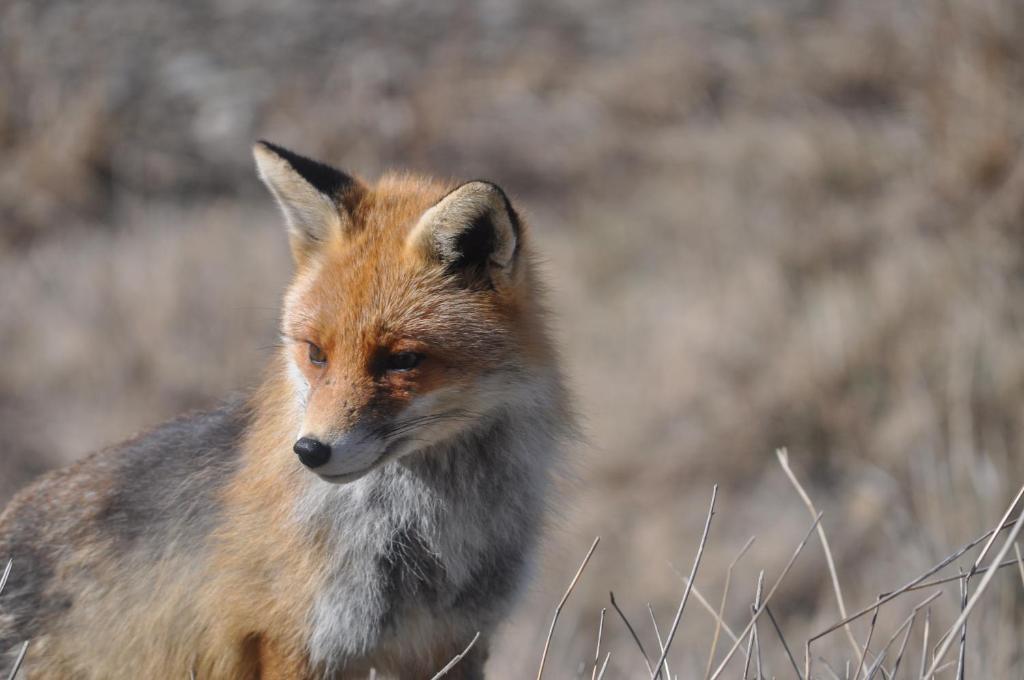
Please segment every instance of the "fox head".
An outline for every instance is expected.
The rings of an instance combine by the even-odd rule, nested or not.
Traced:
[[[253,149],[259,173],[284,213],[296,274],[286,293],[282,317],[283,359],[295,403],[296,439],[294,449],[300,461],[328,482],[351,482],[384,463],[434,446],[515,408],[546,402],[544,391],[556,388],[547,376],[553,360],[531,271],[526,229],[503,190],[489,182],[446,183],[405,175],[387,175],[371,185],[336,169],[263,141]]]

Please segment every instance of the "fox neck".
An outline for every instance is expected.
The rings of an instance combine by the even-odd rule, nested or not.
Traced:
[[[270,470],[290,491],[275,496],[282,505],[274,515],[287,520],[322,557],[311,576],[315,586],[311,595],[306,648],[314,666],[334,671],[395,640],[403,656],[409,654],[409,640],[420,640],[429,647],[440,621],[446,621],[452,637],[461,639],[500,617],[525,577],[543,518],[545,493],[557,466],[560,441],[568,432],[559,382],[549,378],[534,385],[531,400],[494,411],[453,438],[391,462],[346,485],[330,485],[303,468],[288,450],[299,425],[293,399],[281,399],[290,386],[279,382],[258,404],[257,428],[265,430],[259,440],[271,446],[253,454],[261,460],[262,474]]]

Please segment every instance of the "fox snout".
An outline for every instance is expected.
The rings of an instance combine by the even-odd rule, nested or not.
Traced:
[[[323,438],[313,435],[305,435],[298,439],[292,448],[301,463],[326,481],[337,483],[347,483],[355,480],[397,455],[404,440],[387,440],[368,428],[357,426],[348,432],[333,438]]]
[[[330,460],[332,453],[331,446],[322,442],[315,438],[311,437],[302,437],[295,444],[293,449],[302,464],[311,469],[315,469],[321,467]]]

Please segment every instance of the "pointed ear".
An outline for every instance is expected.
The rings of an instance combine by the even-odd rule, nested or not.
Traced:
[[[443,264],[448,272],[461,275],[467,285],[493,285],[497,280],[507,279],[513,274],[520,243],[520,222],[506,195],[498,186],[486,181],[471,181],[453,190],[423,214],[409,236],[408,245],[430,261]]]
[[[292,251],[296,262],[301,262],[315,249],[335,235],[340,234],[352,223],[346,204],[346,198],[351,200],[359,185],[355,179],[332,167],[307,158],[265,141],[260,141],[254,147],[253,152],[260,178],[273,194],[286,220]]]

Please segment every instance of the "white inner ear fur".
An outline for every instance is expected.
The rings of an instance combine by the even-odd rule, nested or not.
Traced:
[[[285,218],[294,245],[308,245],[312,242],[322,242],[327,240],[333,231],[341,229],[346,218],[332,199],[319,191],[307,181],[284,159],[260,144],[253,149],[259,176],[275,198]]]
[[[458,235],[470,227],[477,218],[488,213],[495,228],[495,244],[489,260],[499,267],[504,268],[511,264],[516,247],[516,236],[503,194],[495,187],[485,182],[473,181],[458,187],[423,214],[409,236],[408,246],[420,249],[443,262],[452,261],[460,255],[455,251]]]

